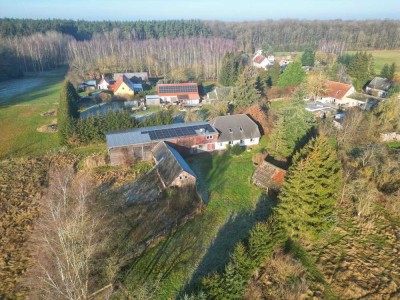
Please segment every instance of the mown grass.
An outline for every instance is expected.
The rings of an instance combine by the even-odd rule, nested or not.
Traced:
[[[382,69],[385,64],[389,64],[396,63],[396,64],[399,69],[400,65],[400,50],[374,50],[372,51],[367,51],[367,53],[371,53],[374,58],[374,61],[375,71],[378,75],[380,73]],[[353,54],[357,52],[358,51],[348,51],[347,53]]]
[[[40,87],[36,87],[26,93],[7,99],[2,99],[0,106],[0,126],[1,130],[0,141],[0,159],[30,155],[34,155],[41,154],[53,148],[59,146],[57,135],[56,133],[42,133],[37,131],[37,128],[50,123],[57,117],[53,116],[40,116],[44,112],[57,109],[59,98],[59,92],[66,72],[65,68],[50,72],[39,75],[37,75],[44,78],[43,83]]]
[[[261,191],[251,184],[251,178],[254,168],[251,159],[253,152],[245,152],[238,156],[232,156],[227,153],[218,155],[202,154],[189,158],[188,162],[199,177],[199,187],[205,194],[209,194],[206,200],[208,204],[204,211],[193,220],[182,226],[155,247],[134,262],[131,269],[127,271],[124,277],[124,284],[128,290],[134,290],[139,283],[162,278],[162,283],[160,299],[171,299],[184,292],[189,292],[198,285],[202,277],[214,271],[221,270],[227,262],[230,253],[238,241],[246,237],[256,221],[266,219],[272,202],[262,195]]]

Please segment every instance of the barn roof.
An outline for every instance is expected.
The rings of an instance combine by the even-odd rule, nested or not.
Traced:
[[[261,137],[261,135],[257,124],[249,117],[245,114],[239,114],[235,115],[219,116],[209,122],[221,133],[220,134],[217,141],[223,142],[237,140],[255,138]]]
[[[269,189],[267,188],[275,189],[279,189],[281,184],[284,182],[284,178],[286,174],[286,170],[280,168],[268,162],[264,161],[256,170],[253,176],[253,183],[257,186],[264,189]]]
[[[196,178],[195,174],[186,162],[178,152],[170,145],[164,141],[159,143],[154,147],[153,151],[153,155],[156,162],[156,166],[159,175],[165,186],[167,187],[180,175],[182,171],[185,171]]]
[[[122,131],[118,131],[106,133],[106,139],[108,148],[121,147],[137,144],[148,143],[154,141],[160,141],[182,137],[191,136],[203,136],[208,134],[217,132],[215,128],[206,122],[192,122],[188,123],[180,123],[165,125],[148,127],[138,128]]]

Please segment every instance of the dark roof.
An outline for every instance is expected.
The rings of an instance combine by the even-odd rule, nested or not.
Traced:
[[[156,162],[156,166],[159,175],[161,179],[166,187],[170,186],[173,181],[180,175],[183,170],[195,177],[195,174],[186,162],[182,157],[172,146],[165,142],[160,142],[154,147],[153,151],[153,155]]]
[[[270,188],[275,189],[279,189],[280,185],[284,182],[284,178],[286,174],[286,171],[268,162],[264,161],[256,170],[253,176],[253,183],[257,186],[264,189]]]
[[[368,85],[369,88],[374,89],[385,91],[386,91],[392,87],[392,82],[389,80],[385,78],[379,77],[375,77]]]
[[[193,122],[189,123],[180,123],[165,125],[148,127],[132,129],[124,131],[119,131],[106,133],[106,139],[108,148],[121,147],[130,145],[146,143],[154,141],[162,141],[179,137],[194,136],[203,136],[208,134],[217,132],[215,128],[206,122]]]
[[[157,85],[158,95],[162,96],[165,95],[173,95],[188,94],[192,93],[193,94],[198,94],[198,87],[197,83],[183,83],[181,84],[161,84]]]
[[[251,118],[244,114],[239,114],[235,115],[219,116],[209,122],[214,126],[220,133],[218,141],[222,142],[236,140],[255,138],[261,137],[261,135],[258,126]]]
[[[131,72],[129,73],[114,73],[114,75],[113,76],[116,81],[121,75],[124,75],[130,80],[133,82],[137,82],[148,81],[148,72]]]

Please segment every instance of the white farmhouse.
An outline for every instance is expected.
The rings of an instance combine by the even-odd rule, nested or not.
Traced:
[[[220,116],[210,121],[210,124],[216,128],[219,133],[218,139],[215,145],[215,150],[225,150],[228,145],[232,146],[236,144],[240,144],[242,146],[251,146],[256,145],[259,143],[261,135],[258,126],[251,118],[244,114],[239,114],[235,115]]]
[[[257,68],[261,68],[266,69],[269,67],[274,65],[275,60],[275,56],[272,54],[267,54],[266,56],[262,55],[262,50],[257,50],[254,57],[253,56],[252,62],[253,66]]]

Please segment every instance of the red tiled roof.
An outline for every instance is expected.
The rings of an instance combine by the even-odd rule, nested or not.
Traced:
[[[327,92],[322,96],[335,98],[341,100],[350,89],[353,86],[348,84],[338,82],[328,81],[327,82]]]
[[[120,86],[123,82],[133,91],[134,90],[133,85],[133,84],[125,75],[121,75],[118,79],[114,84],[110,84],[109,87],[111,89],[115,92],[117,91]]]
[[[253,61],[256,63],[261,64],[265,59],[265,57],[261,55],[257,55],[259,56],[254,57]]]

